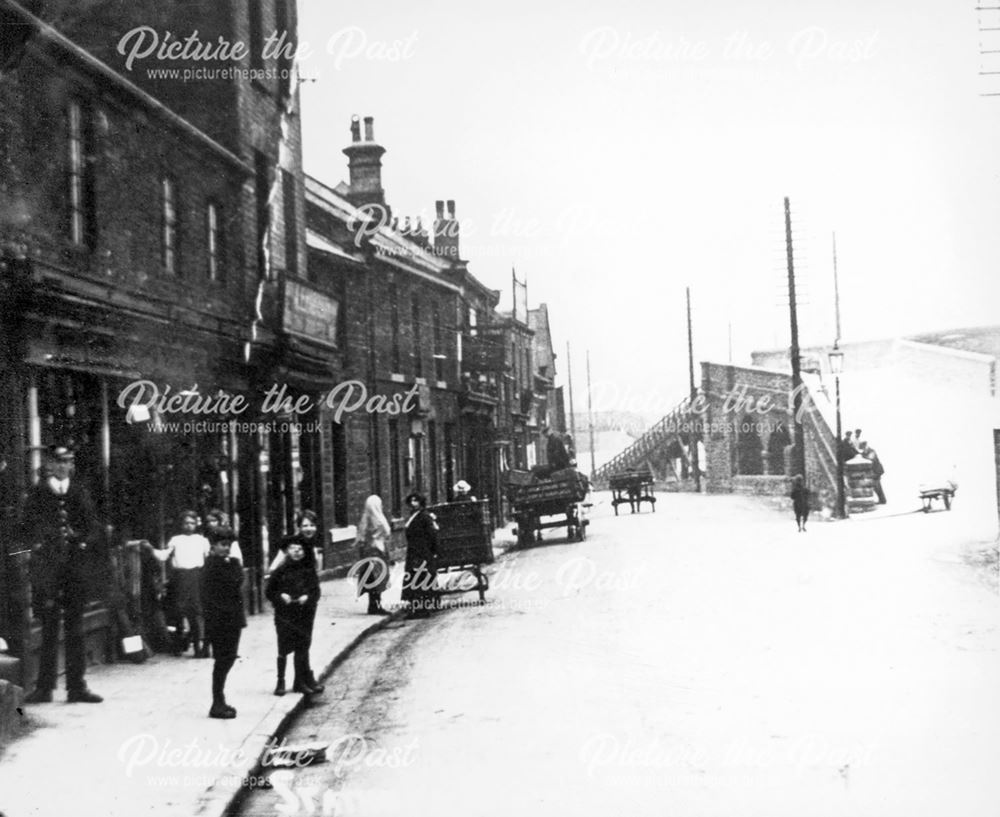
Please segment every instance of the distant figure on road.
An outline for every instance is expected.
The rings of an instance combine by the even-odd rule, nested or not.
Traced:
[[[880,459],[876,451],[868,445],[867,441],[860,441],[860,454],[872,462],[873,470],[872,480],[873,488],[877,498],[878,504],[886,504],[886,498],[881,483],[881,479],[885,471]]]
[[[809,492],[804,482],[804,478],[802,474],[797,474],[793,477],[791,495],[793,503],[793,508],[799,532],[805,532],[807,519],[809,514]]]

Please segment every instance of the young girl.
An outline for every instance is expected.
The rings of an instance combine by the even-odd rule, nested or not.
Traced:
[[[357,527],[357,534],[355,543],[359,548],[359,558],[365,564],[357,571],[358,587],[358,594],[367,593],[369,597],[367,614],[382,615],[388,612],[381,607],[381,596],[389,584],[389,549],[388,542],[392,530],[383,512],[381,498],[374,494],[366,499],[362,515]]]
[[[231,544],[235,537],[231,529],[220,527],[213,533],[213,542],[202,572],[202,587],[206,637],[211,645],[214,658],[212,681],[212,705],[208,717],[229,719],[236,717],[236,710],[225,702],[224,688],[227,676],[236,659],[242,628],[246,626],[242,597],[243,572],[240,563],[230,556]]]
[[[174,536],[168,541],[166,549],[153,551],[154,556],[164,562],[173,557],[173,563],[169,592],[172,607],[176,612],[174,618],[179,633],[186,618],[189,631],[193,644],[195,658],[208,658],[208,652],[203,640],[203,632],[201,593],[201,572],[210,548],[208,538],[198,532],[199,521],[197,513],[189,510],[181,514],[181,533]],[[183,651],[183,642],[178,651]]]
[[[274,607],[274,619],[278,643],[276,695],[285,695],[285,673],[288,655],[293,652],[295,678],[292,691],[310,695],[322,692],[323,686],[315,682],[310,665],[309,652],[320,589],[316,567],[306,559],[303,543],[294,537],[282,544],[286,558],[271,574],[266,587],[266,595]]]

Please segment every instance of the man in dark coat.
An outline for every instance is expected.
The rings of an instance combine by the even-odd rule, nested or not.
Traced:
[[[866,441],[860,442],[860,454],[872,462],[872,486],[876,496],[878,504],[886,504],[886,497],[881,483],[881,479],[885,472],[884,467],[876,451],[868,445]]]
[[[103,698],[88,690],[84,681],[85,661],[83,626],[83,611],[86,598],[86,564],[89,551],[93,551],[99,543],[100,529],[89,494],[84,487],[72,479],[74,462],[74,453],[63,447],[54,447],[47,452],[45,475],[29,491],[22,514],[21,529],[22,542],[31,549],[30,572],[34,610],[42,625],[42,640],[39,669],[35,690],[24,699],[28,703],[51,703],[56,677],[60,617],[63,617],[67,698],[69,702],[99,703]]]
[[[235,537],[232,529],[220,526],[213,533],[211,549],[201,573],[203,610],[206,638],[211,645],[214,661],[212,677],[212,703],[208,717],[219,719],[235,718],[238,711],[225,700],[225,684],[229,673],[237,658],[242,629],[247,625],[242,596],[243,570],[239,561],[231,557],[231,547]]]
[[[546,429],[548,436],[546,448],[547,460],[550,467],[553,472],[568,468],[572,465],[572,460],[561,435],[551,429]]]
[[[411,602],[410,617],[417,618],[427,617],[438,605],[439,595],[435,585],[436,568],[435,564],[438,546],[438,527],[433,514],[426,509],[427,500],[422,494],[412,493],[404,499],[412,513],[406,523],[405,533],[407,546],[401,600]]]

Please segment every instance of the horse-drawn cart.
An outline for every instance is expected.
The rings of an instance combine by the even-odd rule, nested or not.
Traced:
[[[435,516],[438,526],[438,548],[435,564],[438,575],[456,571],[462,572],[454,581],[439,581],[440,593],[452,593],[478,591],[481,603],[485,601],[485,593],[489,586],[488,578],[482,571],[482,566],[494,562],[492,543],[493,532],[490,517],[488,500],[446,503],[432,506],[428,509]],[[470,574],[475,578],[475,584],[471,584],[463,579]]]
[[[656,499],[653,492],[654,478],[652,473],[644,470],[636,471],[621,472],[610,477],[609,484],[613,496],[612,503],[616,517],[618,513],[618,506],[626,503],[630,505],[632,514],[640,510],[643,502],[650,503],[655,513]]]
[[[519,545],[532,544],[543,529],[566,527],[568,538],[572,541],[583,541],[586,535],[586,528],[589,523],[586,514],[589,507],[585,500],[589,491],[589,483],[586,477],[571,467],[554,473],[546,479],[538,479],[524,484],[518,479],[507,479],[507,497],[512,506]],[[544,522],[543,517],[550,517]]]

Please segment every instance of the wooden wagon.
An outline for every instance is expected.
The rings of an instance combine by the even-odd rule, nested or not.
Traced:
[[[589,491],[589,482],[584,475],[571,468],[556,472],[546,479],[540,479],[527,484],[520,484],[520,480],[507,481],[507,496],[512,506],[519,546],[535,542],[543,529],[566,527],[568,538],[572,541],[583,541],[586,535],[586,528],[589,523],[586,517],[588,505],[585,500]],[[546,522],[543,517],[550,517]]]
[[[478,591],[481,603],[485,601],[485,593],[489,586],[488,578],[482,571],[482,566],[494,562],[492,546],[493,533],[488,500],[438,504],[427,508],[435,516],[438,526],[438,550],[435,564],[438,575],[457,571],[460,575],[439,581],[440,593],[455,593]],[[467,575],[475,579],[474,585],[464,580]]]
[[[618,513],[618,506],[626,503],[630,505],[632,513],[641,508],[642,502],[648,502],[655,513],[656,501],[654,494],[654,477],[650,471],[641,470],[622,472],[611,476],[609,480],[609,486],[613,494],[612,503],[616,517]]]
[[[950,510],[958,485],[952,481],[945,481],[945,482],[933,485],[921,485],[919,496],[922,502],[922,509],[925,514],[930,511],[934,500],[938,500],[942,501],[946,510]]]

